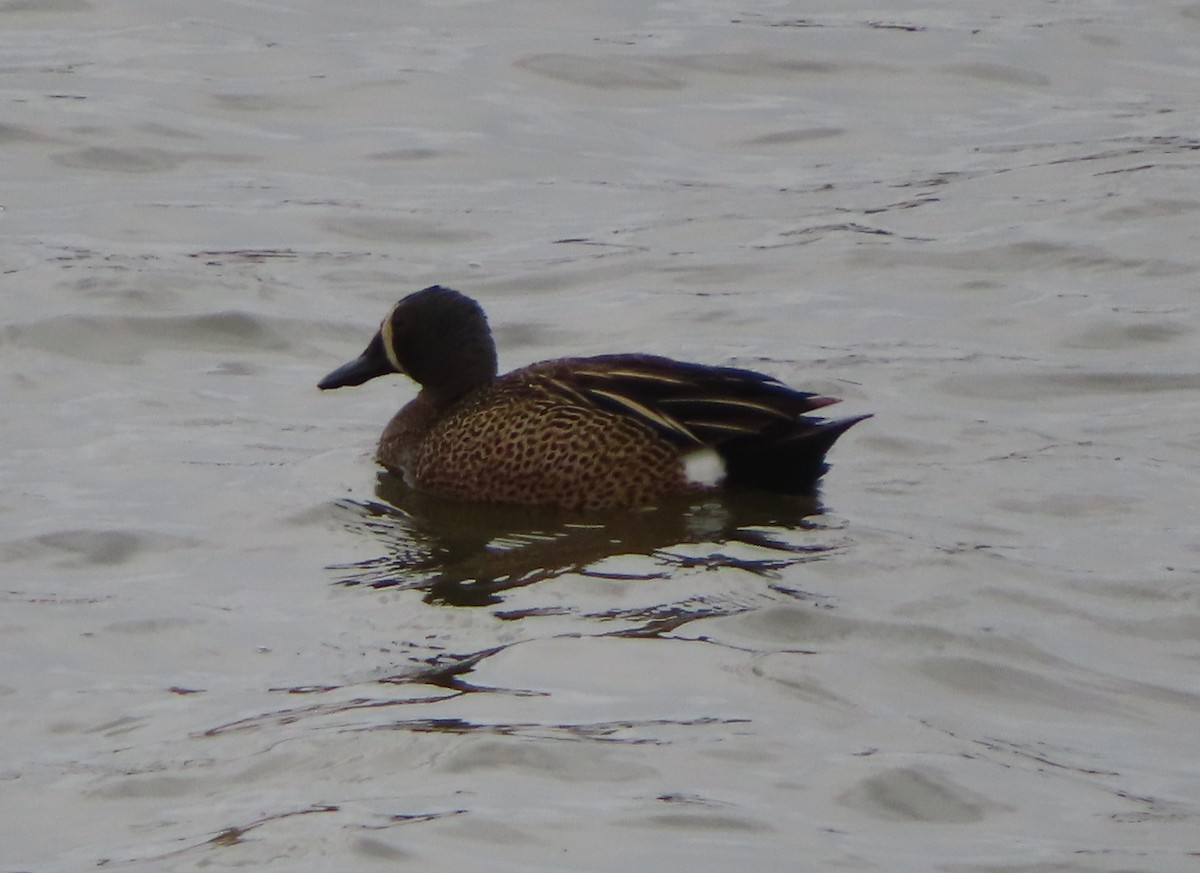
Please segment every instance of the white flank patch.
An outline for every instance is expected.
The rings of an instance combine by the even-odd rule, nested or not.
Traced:
[[[687,453],[683,459],[685,477],[689,483],[707,487],[714,487],[719,486],[726,476],[726,465],[717,451],[711,448],[705,448]]]

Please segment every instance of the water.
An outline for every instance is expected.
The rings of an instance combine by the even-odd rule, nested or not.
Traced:
[[[0,597],[0,870],[369,869],[409,860],[428,870],[716,870],[1191,871],[1200,852],[1200,676],[1197,328],[1200,5],[1043,2],[891,5],[430,3],[150,4],[22,0],[1,4],[0,319]],[[357,351],[398,296],[437,281],[476,295],[491,315],[505,369],[553,356],[637,350],[763,370],[797,386],[846,398],[838,413],[875,412],[836,446],[820,506],[692,506],[595,522],[442,511],[396,494],[369,461],[374,438],[411,389],[399,380],[321,396],[314,382]]]

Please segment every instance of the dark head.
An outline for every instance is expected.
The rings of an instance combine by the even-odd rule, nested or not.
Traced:
[[[473,389],[492,380],[497,372],[496,352],[485,315],[474,300],[456,291],[439,286],[432,286],[409,295],[398,302],[383,321],[379,330],[359,357],[330,373],[318,385],[322,390],[359,385],[375,377],[391,373],[404,373],[420,384],[436,405],[451,403]]]

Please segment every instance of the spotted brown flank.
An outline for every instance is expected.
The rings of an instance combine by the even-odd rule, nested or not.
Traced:
[[[485,316],[474,300],[452,290],[434,285],[404,298],[394,307],[362,355],[328,375],[319,384],[322,389],[356,385],[385,373],[403,372],[421,384],[421,393],[394,416],[381,437],[377,457],[386,468],[403,475],[412,486],[455,499],[589,508],[646,505],[665,495],[713,487],[716,482],[692,480],[689,459],[702,452],[716,453],[723,468],[722,487],[809,494],[825,470],[824,455],[842,433],[867,415],[832,421],[805,415],[838,400],[792,389],[770,377],[747,370],[691,364],[649,355],[617,355],[545,361],[497,377],[495,348]]]

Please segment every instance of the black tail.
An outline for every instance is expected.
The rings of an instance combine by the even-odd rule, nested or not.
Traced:
[[[828,468],[824,456],[839,437],[853,425],[871,416],[867,414],[839,420],[804,418],[762,433],[743,437],[721,444],[717,448],[726,464],[726,488],[761,490],[779,493],[810,494],[814,492],[818,481]]]

